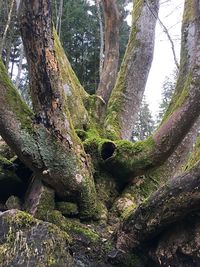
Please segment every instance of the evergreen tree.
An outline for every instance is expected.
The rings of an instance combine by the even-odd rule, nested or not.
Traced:
[[[175,70],[170,76],[166,76],[166,77],[163,84],[162,89],[162,101],[159,107],[159,112],[157,121],[159,124],[168,107],[175,89],[177,77],[177,74]]]
[[[148,102],[147,104],[146,100],[144,96],[142,103],[141,108],[139,112],[137,121],[134,127],[132,135],[132,139],[133,141],[144,140],[149,136],[150,136],[155,128],[155,123],[152,117],[149,107]]]

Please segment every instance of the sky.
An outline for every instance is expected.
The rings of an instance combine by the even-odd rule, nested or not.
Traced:
[[[159,105],[161,101],[161,97],[162,85],[164,81],[166,76],[170,76],[175,69],[175,65],[172,52],[171,45],[166,35],[163,30],[162,26],[157,22],[156,31],[156,36],[154,53],[154,57],[152,65],[146,87],[145,93],[146,99],[148,103],[154,117],[155,117],[159,109]],[[178,60],[180,57],[180,48],[181,28],[181,24],[184,0],[161,0],[159,15],[159,17],[162,22],[167,28],[174,43],[176,53]],[[130,22],[131,17],[128,21]]]

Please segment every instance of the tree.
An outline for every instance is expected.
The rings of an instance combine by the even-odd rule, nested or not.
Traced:
[[[72,1],[64,1],[61,34],[61,42],[66,53],[67,53],[69,60],[79,79],[81,83],[84,87],[89,93],[94,93],[97,89],[99,82],[99,78],[100,74],[99,72],[100,42],[100,36],[104,39],[104,32],[102,28],[102,34],[100,35],[99,18],[98,20],[100,14],[103,21],[104,17],[102,13],[102,9],[98,10],[94,4],[85,0],[77,0],[76,2]],[[124,10],[124,3],[118,3],[120,14],[122,14],[120,26],[119,42],[120,50],[120,59],[122,58],[125,50],[128,38],[130,28],[125,20],[127,14]],[[53,6],[54,18],[54,22],[56,26],[56,17],[58,17],[56,13],[59,7],[54,4]],[[102,52],[104,55],[104,44],[102,44]],[[104,21],[101,23],[104,24]],[[118,64],[115,65],[118,67]]]
[[[0,66],[0,134],[18,157],[32,173],[32,179],[24,196],[24,209],[37,218],[54,223],[64,231],[71,235],[70,248],[73,254],[75,265],[102,266],[116,265],[123,266],[168,266],[174,262],[180,266],[185,266],[185,258],[189,255],[193,262],[199,262],[198,248],[192,241],[185,251],[188,235],[184,236],[188,228],[181,227],[181,231],[167,233],[170,227],[183,221],[187,215],[192,213],[195,217],[193,232],[194,240],[198,235],[198,217],[193,213],[199,209],[199,178],[200,174],[199,157],[199,141],[187,165],[180,175],[168,180],[163,178],[163,166],[190,130],[200,115],[199,104],[200,97],[199,84],[199,58],[200,32],[199,10],[196,0],[186,1],[183,19],[181,58],[179,74],[174,94],[162,122],[156,131],[147,139],[133,143],[128,140],[141,102],[153,55],[155,26],[159,7],[158,1],[134,0],[132,26],[128,46],[115,84],[113,88],[103,117],[98,115],[99,102],[103,102],[100,96],[88,95],[80,84],[65,54],[53,25],[49,0],[21,1],[19,22],[28,65],[30,86],[33,108],[32,110],[23,102],[9,78],[2,60]],[[26,222],[28,230],[33,225],[41,225],[42,222],[32,220],[30,216],[25,220],[23,213],[9,212],[0,216],[1,224],[15,233],[20,228],[24,230]],[[93,224],[95,232],[88,227],[69,220],[70,216],[74,216],[83,221],[104,220],[103,231]],[[5,249],[11,237],[6,235],[5,245],[0,252],[6,263],[10,261],[9,249]],[[0,157],[2,168],[13,167],[12,162]],[[56,250],[48,263],[60,266],[59,257],[54,258]],[[121,215],[121,224],[116,226],[117,216],[116,209]],[[69,206],[70,201],[70,212],[63,209],[63,204]],[[79,244],[85,240],[82,236],[89,239],[89,243]],[[70,260],[67,266],[73,266]],[[108,225],[108,217],[112,228]],[[91,244],[88,250],[86,244]],[[92,262],[87,262],[88,257]]]
[[[164,81],[162,89],[162,101],[159,107],[158,122],[160,122],[166,111],[169,105],[172,98],[172,96],[174,92],[176,84],[177,76],[177,75],[175,72],[172,76],[172,77],[167,76]]]
[[[146,101],[145,97],[144,97],[140,108],[138,118],[134,127],[132,135],[132,139],[133,141],[144,140],[152,134],[154,129],[155,129],[155,123],[152,117],[149,107],[148,103]]]

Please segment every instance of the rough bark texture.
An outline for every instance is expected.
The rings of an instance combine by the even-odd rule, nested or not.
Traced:
[[[75,133],[69,117],[69,113],[66,107],[63,87],[61,81],[60,72],[54,50],[53,28],[51,23],[50,4],[48,1],[23,1],[21,7],[21,29],[27,57],[31,79],[31,89],[35,114],[34,117],[22,101],[7,76],[3,64],[1,67],[1,119],[1,134],[6,141],[13,149],[20,158],[23,161],[46,183],[55,189],[56,193],[61,197],[66,197],[70,195],[75,201],[79,202],[80,210],[83,210],[83,216],[90,216],[96,212],[96,193],[92,176],[90,160],[84,151],[81,143]]]
[[[104,11],[105,29],[104,34],[105,42],[104,61],[102,73],[101,73],[99,85],[96,94],[101,97],[104,101],[105,102],[104,106],[107,104],[110,97],[111,92],[115,84],[118,69],[119,53],[119,12],[115,0],[103,0],[102,2]]]
[[[119,234],[118,243],[118,248],[125,250],[138,248],[150,239],[161,233],[161,231],[174,222],[175,222],[195,210],[198,210],[200,201],[200,189],[199,185],[200,177],[200,166],[198,165],[192,170],[169,181],[166,185],[162,187],[145,202],[140,206],[136,210],[127,220],[123,225],[122,230]]]
[[[53,34],[54,34],[55,47],[55,51],[58,62],[62,80],[63,87],[67,102],[67,106],[70,114],[71,119],[76,130],[77,129],[86,129],[89,123],[89,120],[88,113],[84,105],[84,103],[89,97],[89,96],[83,88],[80,83],[70,64],[62,47],[59,39],[55,30],[54,30]]]
[[[137,117],[137,113],[141,103],[148,75],[153,57],[155,28],[158,11],[159,7],[158,0],[150,1],[145,1],[137,0],[133,2],[133,11],[132,28],[126,52],[121,67],[115,87],[112,92],[108,105],[106,122],[105,123],[108,133],[109,131],[108,137],[113,139],[114,138],[130,139],[134,123]]]

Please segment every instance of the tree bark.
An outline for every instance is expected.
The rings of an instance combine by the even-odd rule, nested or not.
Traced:
[[[152,63],[154,47],[155,29],[159,6],[158,0],[150,1],[151,2],[145,1],[137,0],[133,1],[133,5],[132,28],[126,52],[118,76],[116,84],[113,90],[108,104],[107,115],[105,122],[105,126],[108,132],[108,138],[115,139],[121,138],[130,140],[133,128],[142,99],[150,68]]]
[[[34,172],[36,177],[38,177],[53,188],[58,196],[65,198],[70,196],[78,204],[83,217],[92,217],[97,211],[96,193],[93,180],[90,160],[85,153],[81,143],[75,133],[69,117],[69,113],[66,106],[63,87],[62,86],[60,72],[54,50],[53,28],[51,23],[50,2],[42,0],[37,2],[27,1],[23,1],[21,7],[21,28],[24,45],[27,58],[30,77],[30,84],[33,106],[35,114],[34,118],[27,117],[26,106],[21,100],[7,77],[3,65],[1,72],[2,76],[1,97],[1,127],[0,131],[2,136],[13,149],[23,162],[24,161]],[[9,106],[14,103],[11,101],[18,101],[19,105],[19,118],[13,114],[13,104],[11,114]],[[7,95],[11,95],[11,99],[9,103],[6,101]],[[27,119],[29,123],[26,128]]]
[[[1,55],[3,50],[6,37],[11,21],[13,11],[14,7],[15,0],[12,0],[11,2],[10,9],[8,15],[8,19],[6,24],[5,27],[2,38],[0,48],[0,55]]]
[[[121,182],[127,182],[132,180],[135,176],[143,174],[151,168],[161,166],[175,150],[189,131],[199,116],[200,115],[199,106],[200,96],[199,85],[200,76],[198,70],[199,67],[200,27],[198,18],[199,10],[195,1],[194,0],[190,6],[186,0],[185,10],[183,18],[182,39],[180,70],[175,92],[171,103],[160,126],[152,136],[143,142],[130,143],[127,141],[106,142],[102,144],[100,149],[102,158],[107,166],[116,176],[120,177]],[[191,13],[187,14],[190,7]],[[114,118],[114,114],[112,112],[112,118]],[[125,157],[121,155],[127,155]],[[127,162],[127,156],[129,159]]]
[[[101,73],[99,85],[96,94],[101,97],[107,105],[112,90],[115,84],[118,69],[119,53],[119,12],[115,0],[103,0],[102,2],[103,4],[105,24],[105,31],[104,36],[105,42],[104,61],[102,73]]]
[[[55,47],[55,51],[60,71],[65,95],[67,102],[67,106],[75,129],[87,129],[89,124],[89,116],[84,104],[90,96],[87,93],[81,85],[69,62],[55,30],[54,29],[53,35],[54,33]]]
[[[104,58],[104,38],[103,23],[102,19],[101,12],[100,4],[101,0],[95,0],[97,11],[98,18],[99,22],[100,41],[100,49],[99,58],[100,56],[99,65],[99,78],[101,78],[102,70],[103,70]]]
[[[174,222],[178,221],[189,213],[199,209],[200,199],[200,189],[199,185],[200,179],[200,166],[199,164],[186,173],[174,178],[152,195],[148,200],[138,207],[132,215],[125,221],[119,234],[118,243],[118,248],[126,251],[130,249],[137,249],[151,239],[158,235],[161,231]]]

